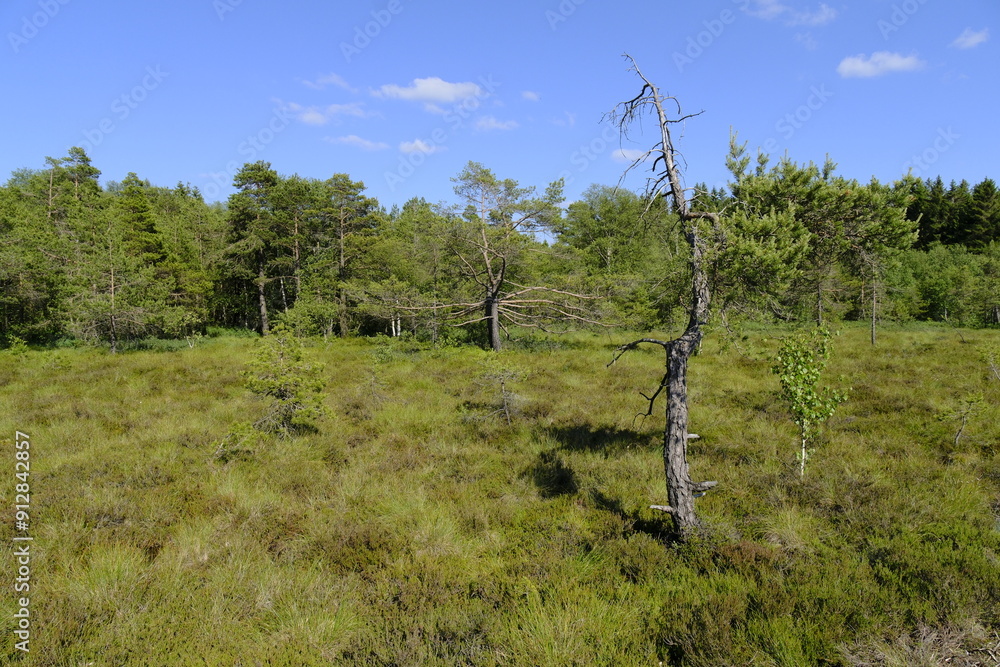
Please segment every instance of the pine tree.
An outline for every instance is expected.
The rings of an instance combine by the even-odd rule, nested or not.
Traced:
[[[348,285],[356,256],[360,254],[356,243],[357,237],[373,232],[376,222],[375,214],[378,209],[377,201],[364,195],[365,186],[363,182],[351,180],[348,174],[338,173],[321,184],[317,215],[322,219],[324,232],[329,244],[326,249],[326,256],[333,275],[329,276],[336,286],[338,330],[339,336],[346,336],[352,328],[349,310]]]
[[[139,179],[134,172],[130,172],[121,184],[121,190],[115,201],[117,211],[122,223],[126,226],[128,250],[136,255],[143,264],[155,267],[161,266],[166,258],[163,240],[157,227],[155,217],[147,195],[149,183]]]
[[[969,183],[964,179],[956,184],[953,180],[950,184],[945,199],[946,205],[944,223],[944,232],[941,239],[942,242],[949,245],[960,244],[968,247],[976,242],[974,234],[972,199]]]
[[[1000,241],[1000,193],[995,182],[991,179],[987,178],[974,186],[971,192],[971,199],[969,206],[968,225],[966,243],[971,248],[984,248],[994,241]]]
[[[274,277],[273,271],[275,259],[279,257],[279,219],[273,202],[279,179],[278,175],[267,162],[246,163],[234,178],[234,185],[239,190],[229,197],[227,222],[228,226],[227,247],[224,253],[228,275],[238,283],[254,287],[251,291],[256,293],[257,320],[259,331],[265,336],[270,332],[269,311],[269,286]]]

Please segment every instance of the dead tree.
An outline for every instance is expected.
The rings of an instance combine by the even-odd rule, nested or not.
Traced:
[[[681,336],[668,342],[647,337],[618,347],[611,365],[626,352],[646,343],[663,346],[666,356],[666,372],[653,396],[644,396],[649,402],[648,414],[652,413],[655,400],[665,388],[667,397],[663,455],[669,505],[654,505],[650,507],[672,514],[677,533],[683,538],[699,526],[694,507],[694,499],[716,485],[715,481],[693,482],[690,477],[687,459],[687,441],[698,437],[688,433],[687,372],[689,358],[698,347],[703,335],[701,328],[708,318],[711,297],[705,263],[705,239],[701,227],[706,220],[718,227],[718,213],[690,211],[677,162],[677,153],[670,134],[670,126],[699,114],[682,115],[677,99],[664,94],[641,73],[631,56],[626,55],[634,72],[643,80],[643,87],[636,97],[617,106],[607,117],[618,126],[623,137],[627,137],[632,123],[649,113],[655,114],[661,135],[660,141],[651,149],[635,160],[625,173],[652,158],[653,175],[648,182],[647,192],[648,208],[658,197],[670,197],[680,221],[687,246],[690,250],[691,288],[687,327]],[[669,116],[665,107],[668,101],[677,107],[675,119]]]
[[[551,227],[551,222],[558,214],[557,204],[562,200],[562,183],[558,181],[550,185],[543,197],[534,197],[534,187],[522,188],[513,179],[500,179],[478,162],[470,162],[454,180],[455,192],[466,204],[463,218],[454,220],[450,242],[464,282],[472,288],[472,297],[448,303],[404,308],[399,310],[432,310],[453,321],[456,328],[482,322],[486,324],[487,346],[495,352],[502,349],[502,333],[510,337],[508,326],[549,331],[563,323],[600,324],[591,314],[587,304],[598,297],[542,285],[526,285],[515,280],[518,265],[523,264],[523,256],[531,250],[531,234]]]

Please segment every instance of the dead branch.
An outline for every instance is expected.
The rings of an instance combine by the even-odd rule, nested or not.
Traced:
[[[701,114],[683,114],[678,99],[662,93],[639,69],[633,58],[626,54],[631,69],[643,82],[639,94],[615,107],[606,117],[617,125],[623,137],[628,137],[631,125],[648,114],[655,115],[660,131],[660,140],[632,164],[626,172],[645,163],[652,154],[651,175],[647,181],[645,215],[660,197],[670,197],[683,227],[683,233],[690,252],[691,280],[691,300],[687,307],[689,318],[687,327],[681,336],[669,342],[648,338],[642,339],[620,346],[609,365],[613,364],[626,352],[646,343],[659,345],[664,348],[666,359],[666,372],[652,396],[640,393],[649,403],[645,417],[651,415],[655,401],[666,388],[666,422],[664,432],[664,464],[669,505],[655,505],[650,507],[672,514],[678,532],[684,537],[699,525],[692,500],[716,484],[705,482],[696,483],[691,480],[687,464],[688,420],[687,395],[687,362],[702,340],[701,327],[707,320],[711,295],[705,264],[705,245],[698,220],[709,219],[718,232],[719,213],[690,210],[677,161],[680,156],[671,137],[670,126]],[[674,117],[669,116],[665,107],[671,101],[675,109]]]
[[[667,349],[672,345],[673,341],[668,342],[650,338],[643,338],[620,346],[616,349],[616,353],[614,357],[605,367],[609,367],[615,363],[625,352],[632,350],[637,349],[640,344],[644,343],[648,343],[660,345]]]

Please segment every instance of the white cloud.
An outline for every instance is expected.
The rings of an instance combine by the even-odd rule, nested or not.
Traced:
[[[516,129],[519,125],[516,121],[512,120],[506,121],[500,121],[492,116],[485,116],[478,119],[476,123],[475,128],[482,131],[497,130],[507,130]]]
[[[356,92],[341,76],[335,73],[329,73],[318,77],[315,81],[304,80],[300,81],[306,86],[315,90],[321,90],[325,88],[329,85],[333,85],[352,92]]]
[[[749,6],[744,10],[751,15],[761,19],[770,20],[776,18],[789,9],[778,0],[753,0],[752,6]]]
[[[959,37],[954,40],[951,44],[952,47],[962,49],[971,49],[989,40],[989,29],[985,28],[980,31],[974,31],[970,28],[966,28]]]
[[[400,143],[399,148],[403,153],[419,153],[430,154],[445,150],[445,147],[433,144],[430,144],[418,138],[413,141],[405,141]]]
[[[630,163],[634,162],[645,155],[647,151],[637,149],[619,148],[612,153],[612,156],[615,161],[626,163]]]
[[[337,137],[325,137],[324,140],[333,143],[349,145],[357,147],[367,151],[374,151],[388,149],[389,145],[384,143],[371,141],[352,134],[347,136]]]
[[[301,122],[312,125],[322,125],[328,122],[329,118],[316,108],[312,107],[299,112],[298,117]]]
[[[434,109],[440,109],[434,103],[451,103],[480,94],[481,90],[478,84],[471,82],[461,82],[453,83],[445,81],[437,77],[422,78],[414,79],[411,85],[405,87],[394,84],[387,84],[372,92],[376,97],[394,99],[423,102]]]
[[[363,107],[363,103],[333,104],[323,107],[319,106],[305,106],[292,102],[285,103],[277,100],[281,107],[292,114],[301,122],[312,125],[324,125],[339,116],[350,116],[364,118],[370,115]]]
[[[525,90],[527,91],[522,91],[521,95],[523,99],[530,101],[536,102],[540,100],[540,94],[533,91],[529,91]]]
[[[766,20],[771,20],[782,18],[787,25],[794,26],[819,26],[833,21],[838,15],[837,10],[822,2],[816,10],[799,10],[781,2],[781,0],[753,0],[752,5],[748,5],[745,11],[752,16]]]
[[[843,78],[867,78],[879,76],[890,72],[909,71],[920,69],[925,64],[916,55],[904,56],[898,53],[883,51],[878,51],[868,57],[863,54],[844,58],[838,66],[837,71]]]

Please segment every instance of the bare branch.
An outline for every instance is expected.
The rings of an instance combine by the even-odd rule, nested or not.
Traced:
[[[640,344],[644,343],[648,343],[660,345],[669,351],[669,347],[674,343],[672,341],[668,342],[650,338],[643,338],[621,346],[616,349],[616,353],[612,361],[605,366],[609,367],[615,363],[625,352],[632,350],[637,349]]]
[[[481,306],[483,302],[473,302],[469,303],[455,303],[434,305],[418,306],[396,306],[399,310],[412,311],[437,310],[460,308],[477,308]]]
[[[484,321],[490,318],[486,317],[488,316],[484,316],[477,318],[473,319],[451,325],[451,326],[455,327],[459,327],[475,323]]]
[[[509,294],[505,300],[509,301],[511,297],[532,291],[544,291],[569,296],[576,298],[588,300],[599,299],[603,297],[591,295],[587,295],[541,286],[523,286],[508,279],[507,283],[516,287],[521,288],[521,291]]]

